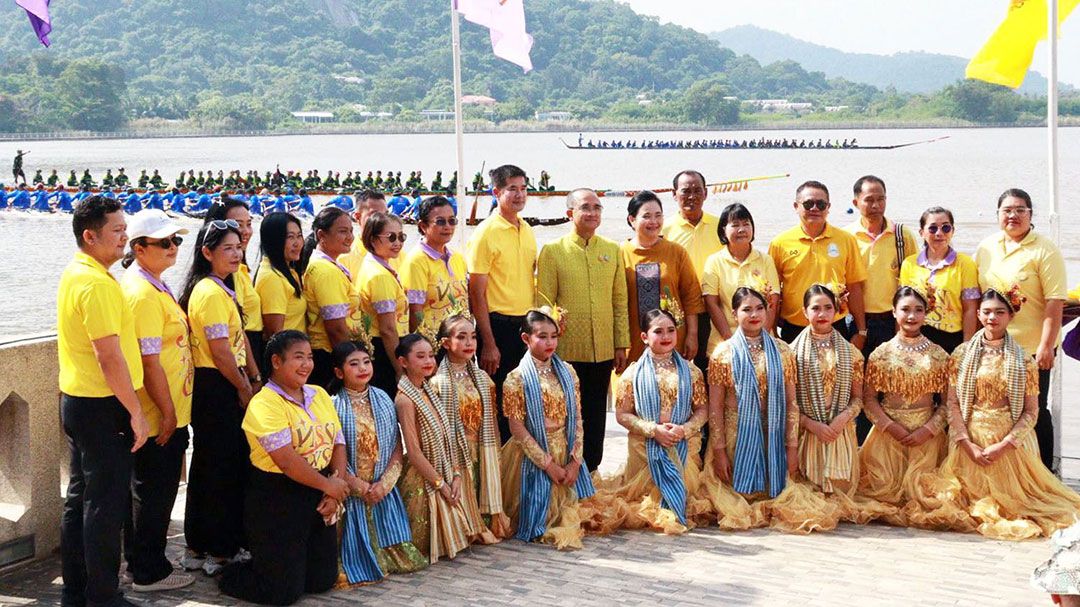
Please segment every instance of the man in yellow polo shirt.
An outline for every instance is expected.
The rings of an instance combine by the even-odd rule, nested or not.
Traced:
[[[377,212],[387,212],[385,197],[383,193],[372,189],[366,189],[356,194],[356,204],[353,216],[361,234],[368,217]],[[360,266],[367,253],[362,241],[360,234],[356,234],[349,252],[341,255],[337,259],[338,263],[345,267],[349,272],[355,286],[360,273]],[[390,262],[392,267],[396,267],[398,259],[396,258]]]
[[[861,352],[866,356],[895,335],[896,323],[892,313],[892,299],[899,285],[899,274],[902,263],[906,256],[917,253],[920,247],[914,233],[905,226],[891,222],[885,216],[887,199],[885,181],[873,175],[865,175],[856,181],[853,188],[854,194],[853,205],[860,214],[860,218],[843,229],[855,237],[864,263],[867,269],[867,278],[864,288],[864,297],[867,337]]]
[[[502,411],[502,386],[507,374],[518,365],[526,350],[520,335],[525,315],[533,305],[535,288],[534,276],[536,261],[537,245],[532,229],[518,214],[525,208],[527,197],[526,173],[515,165],[503,165],[490,172],[498,210],[481,222],[468,241],[466,249],[466,259],[469,271],[469,306],[476,319],[479,337],[478,350],[480,366],[491,375],[496,387],[496,398],[499,412],[498,421],[503,443],[511,437],[508,422]]]
[[[703,205],[707,197],[706,180],[700,172],[693,170],[683,170],[673,178],[674,198],[678,208],[678,213],[666,219],[661,233],[665,239],[681,246],[687,250],[699,282],[703,279],[706,260],[723,247],[719,237],[719,217],[703,212]],[[698,353],[694,362],[703,372],[707,372],[709,351],[708,343],[711,333],[708,312],[699,314],[698,325]]]
[[[136,392],[143,387],[143,372],[133,313],[126,304],[121,287],[107,269],[123,257],[127,241],[125,217],[119,202],[100,196],[91,196],[77,206],[73,216],[73,230],[79,250],[61,276],[57,297],[57,340],[61,402],[61,423],[71,451],[70,477],[61,525],[62,595],[64,605],[96,605],[127,604],[118,591],[121,534],[129,505],[132,454],[148,439],[149,427]]]
[[[606,406],[612,370],[621,373],[625,367],[630,341],[627,302],[627,287],[623,260],[618,243],[595,234],[602,217],[603,207],[594,190],[583,188],[572,191],[567,198],[567,214],[573,221],[572,232],[546,245],[541,249],[537,265],[537,305],[557,305],[567,311],[566,330],[559,340],[558,355],[574,367],[580,383],[584,457],[588,470],[595,471],[601,463],[607,413]]]
[[[830,204],[827,186],[817,181],[807,181],[798,187],[793,205],[799,217],[800,224],[775,237],[769,247],[769,253],[775,263],[781,283],[780,337],[790,344],[809,323],[803,312],[803,295],[812,284],[819,283],[829,287],[842,299],[833,326],[844,335],[850,334],[844,321],[848,311],[854,318],[856,332],[850,339],[855,346],[861,349],[867,336],[864,312],[863,287],[867,274],[856,240],[851,234],[830,225],[827,221]]]

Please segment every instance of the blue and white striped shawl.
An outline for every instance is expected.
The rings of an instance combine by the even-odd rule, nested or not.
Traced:
[[[367,519],[367,505],[361,498],[351,495],[347,498],[341,552],[342,567],[350,584],[380,580],[385,576],[371,547]],[[368,390],[375,426],[379,451],[373,479],[376,483],[385,472],[394,451],[401,442],[395,406],[388,394],[372,385]],[[408,518],[399,490],[396,486],[378,503],[371,508],[379,546],[385,548],[413,540]],[[346,443],[347,467],[350,474],[356,475],[356,422],[351,400],[343,387],[334,397],[334,404],[341,422]]]
[[[674,512],[682,524],[686,525],[686,489],[681,470],[686,462],[688,451],[687,439],[680,440],[675,447],[681,466],[677,466],[671,459],[666,450],[653,438],[646,438],[646,447],[648,464],[654,482],[660,491],[662,506]],[[655,366],[651,353],[647,349],[640,359],[633,380],[633,393],[637,415],[644,420],[659,424],[661,403]],[[678,387],[676,401],[671,414],[671,423],[682,424],[688,420],[692,412],[692,379],[689,363],[677,352],[673,352],[672,356],[678,376]]]
[[[785,445],[786,403],[785,383],[780,353],[772,337],[766,333],[762,333],[763,347],[766,360],[767,395],[768,453],[765,453],[765,440],[762,424],[758,378],[743,331],[739,329],[731,338],[731,365],[737,399],[738,422],[733,471],[733,488],[740,494],[750,494],[765,490],[766,462],[769,482],[768,490],[771,497],[775,497],[785,488],[787,469]]]
[[[516,537],[524,541],[531,541],[543,535],[546,531],[551,491],[551,479],[527,457],[522,460],[519,519]],[[525,399],[526,411],[525,426],[539,446],[546,451],[548,449],[540,378],[530,353],[526,352],[517,369],[521,376]],[[570,461],[575,438],[577,419],[577,408],[575,384],[569,368],[556,354],[551,361],[552,368],[562,388],[567,408],[566,424],[567,456],[566,462],[555,462],[561,466]],[[590,498],[595,492],[587,466],[582,463],[575,486],[578,499]]]

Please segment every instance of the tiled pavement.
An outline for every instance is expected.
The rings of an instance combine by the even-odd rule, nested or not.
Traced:
[[[607,538],[587,538],[583,550],[571,553],[509,540],[497,546],[481,547],[415,574],[392,577],[377,585],[304,598],[302,605],[388,604],[427,605],[494,605],[542,603],[564,605],[797,605],[801,607],[851,605],[943,605],[1018,606],[1050,605],[1047,596],[1027,585],[1031,570],[1050,555],[1046,541],[1013,543],[990,541],[977,536],[916,531],[877,525],[862,526],[844,525],[834,532],[797,537],[763,530],[735,533],[703,528],[677,538],[645,532],[623,532]],[[59,602],[59,561],[55,557],[0,574],[0,605],[53,605]],[[179,592],[127,595],[145,605],[194,607],[238,604],[218,592],[212,580],[201,576],[195,585]],[[610,417],[604,472],[611,474],[625,457],[625,435]],[[178,558],[182,549],[182,535],[170,542],[171,555]],[[179,533],[183,507],[174,512],[174,530]]]

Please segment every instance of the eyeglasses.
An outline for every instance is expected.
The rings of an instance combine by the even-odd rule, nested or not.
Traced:
[[[452,226],[456,226],[458,224],[458,220],[456,216],[452,216],[448,218],[443,218],[441,217],[436,219],[431,223],[436,226],[443,227],[448,225]]]
[[[380,234],[380,237],[385,237],[388,242],[392,244],[398,242],[405,243],[407,236],[404,232],[394,233],[390,233]]]
[[[930,234],[937,234],[939,230],[944,234],[950,234],[953,230],[953,226],[950,224],[944,224],[940,226],[933,224],[926,228]]]
[[[998,212],[1005,216],[1023,216],[1028,215],[1031,211],[1031,209],[1024,207],[1007,207],[998,209]]]
[[[826,200],[822,199],[814,199],[810,200],[806,200],[801,203],[805,211],[810,211],[815,208],[819,211],[823,211],[827,209],[830,203]]]
[[[163,238],[159,240],[151,242],[152,241],[145,241],[145,246],[156,246],[166,250],[170,249],[173,246],[179,247],[183,243],[183,238],[179,236],[174,236],[170,238]]]
[[[239,230],[239,224],[236,220],[230,219],[223,220],[213,220],[208,223],[208,227],[206,231],[206,236],[216,231],[222,231],[230,228],[232,229]]]

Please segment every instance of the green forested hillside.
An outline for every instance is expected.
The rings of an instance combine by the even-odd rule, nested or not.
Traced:
[[[52,49],[40,49],[11,4],[0,11],[14,26],[0,30],[0,92],[18,109],[21,124],[6,125],[0,116],[0,130],[37,130],[54,126],[73,128],[114,128],[128,118],[141,117],[226,119],[242,127],[267,126],[287,119],[289,110],[316,109],[339,111],[347,118],[353,103],[410,117],[413,111],[451,108],[451,58],[448,9],[445,0],[59,0],[53,3],[54,27]],[[530,118],[535,110],[566,109],[581,118],[656,119],[693,122],[731,122],[738,118],[736,108],[722,97],[799,97],[831,103],[864,103],[878,93],[874,88],[807,73],[791,61],[764,67],[717,45],[703,34],[643,17],[611,0],[530,0],[526,5],[528,26],[534,37],[534,71],[524,76],[518,67],[493,57],[485,29],[463,22],[463,75],[466,93],[488,95],[498,100],[495,119]],[[102,99],[96,111],[72,117],[77,98],[107,91],[121,99]],[[644,93],[658,102],[643,107],[634,97]]]

